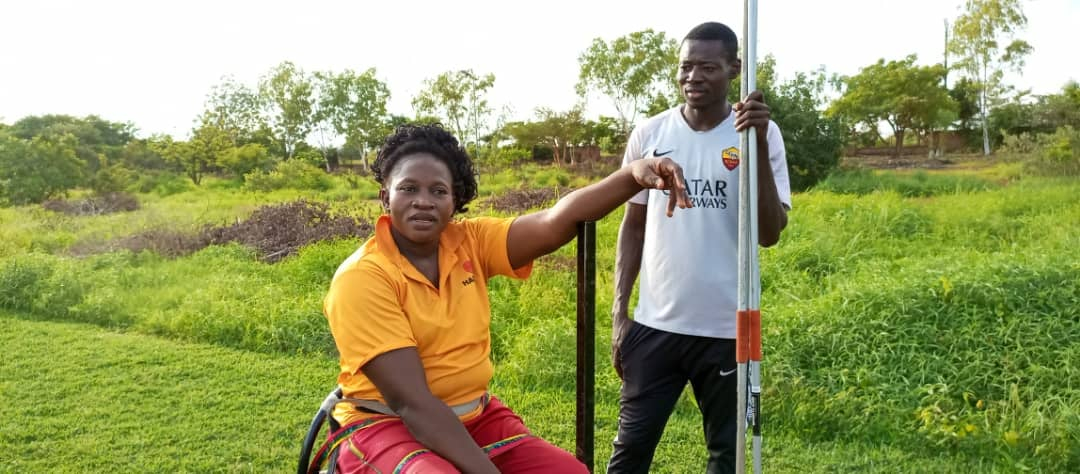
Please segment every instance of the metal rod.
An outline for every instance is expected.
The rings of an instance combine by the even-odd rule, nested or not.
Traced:
[[[746,472],[746,436],[747,422],[753,427],[753,472],[761,474],[760,401],[760,278],[758,264],[758,236],[757,175],[758,165],[757,134],[768,131],[749,128],[740,134],[740,156],[742,160],[739,176],[738,239],[738,304],[736,318],[736,358],[738,372],[736,462],[735,471],[740,474]],[[743,51],[740,90],[740,101],[756,89],[756,49],[757,5],[756,0],[744,0]]]
[[[576,417],[576,456],[592,473],[594,464],[595,372],[595,256],[596,252],[595,235],[595,222],[578,222],[577,247],[577,371],[576,388],[577,394]]]

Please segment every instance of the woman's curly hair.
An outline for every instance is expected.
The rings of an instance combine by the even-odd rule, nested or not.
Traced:
[[[429,153],[446,164],[451,173],[455,212],[459,213],[468,211],[467,204],[477,197],[476,173],[471,159],[465,150],[454,136],[439,124],[420,124],[412,123],[398,126],[394,132],[386,138],[372,166],[376,181],[381,185],[387,185],[386,180],[399,160],[405,156],[417,153]]]

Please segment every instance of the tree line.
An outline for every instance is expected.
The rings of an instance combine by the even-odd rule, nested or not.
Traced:
[[[376,69],[308,72],[288,60],[276,65],[251,85],[226,77],[208,92],[204,106],[186,141],[161,134],[137,139],[134,124],[110,122],[95,116],[80,118],[61,115],[29,116],[8,125],[0,124],[0,202],[15,204],[39,202],[83,185],[101,193],[131,188],[138,176],[176,173],[198,186],[207,174],[218,174],[244,181],[286,163],[295,168],[304,164],[334,170],[343,159],[358,160],[366,166],[371,153],[395,126],[408,121],[437,121],[447,126],[482,164],[498,166],[529,159],[574,164],[576,147],[593,146],[608,155],[620,155],[631,126],[640,118],[672,107],[682,100],[674,79],[678,61],[678,41],[648,28],[608,41],[598,37],[578,56],[579,74],[576,91],[582,99],[596,93],[610,100],[618,116],[587,118],[582,104],[563,111],[539,106],[531,119],[511,121],[508,106],[496,111],[486,97],[497,81],[494,74],[463,70],[446,71],[424,81],[422,89],[412,100],[412,118],[387,112],[390,86],[378,78]],[[1005,72],[1018,71],[1032,47],[1014,35],[1027,23],[1018,0],[967,0],[963,13],[952,24],[946,50],[956,60],[951,64],[918,65],[916,55],[890,60],[882,59],[845,78],[823,70],[797,73],[785,82],[777,79],[775,58],[769,56],[760,61],[757,81],[786,140],[793,188],[807,189],[835,168],[844,145],[875,146],[891,142],[898,154],[903,144],[930,144],[936,132],[951,129],[988,153],[1009,137],[1080,130],[1080,85],[1068,82],[1059,94],[1035,96],[1004,83]],[[892,132],[890,138],[879,133],[883,126]],[[950,86],[950,72],[960,76]],[[739,100],[733,89],[730,100]]]

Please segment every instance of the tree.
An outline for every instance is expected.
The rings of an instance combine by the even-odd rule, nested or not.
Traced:
[[[474,149],[479,146],[481,136],[485,134],[492,109],[486,100],[486,93],[493,87],[495,79],[494,74],[478,75],[469,69],[445,72],[432,79],[425,80],[423,90],[413,99],[412,103],[418,114],[430,114],[440,118],[463,144],[470,142],[474,144]]]
[[[8,133],[0,133],[0,200],[17,205],[40,202],[61,194],[84,183],[86,173],[85,163],[76,154],[77,139],[71,134],[60,135],[36,136],[30,139],[23,139]]]
[[[123,147],[134,138],[135,128],[133,124],[109,122],[93,115],[82,118],[78,118],[66,115],[44,115],[42,116],[28,116],[16,122],[9,128],[9,132],[16,137],[28,140],[38,137],[50,137],[56,139],[65,135],[71,135],[74,139],[75,154],[86,164],[88,174],[96,173],[103,161],[115,161],[121,153]]]
[[[345,139],[345,146],[358,149],[365,158],[364,164],[367,165],[365,149],[378,143],[384,135],[383,125],[387,119],[386,105],[390,95],[389,87],[375,77],[375,69],[371,68],[360,74],[348,69],[341,73],[326,72],[316,73],[319,89],[317,121],[328,123],[337,134]]]
[[[991,108],[999,103],[1001,97],[1010,90],[1003,82],[1004,72],[1008,70],[1018,71],[1023,65],[1025,56],[1032,52],[1032,47],[1025,41],[1013,38],[1014,33],[1026,26],[1027,20],[1021,9],[1019,0],[966,0],[963,14],[953,23],[952,37],[948,44],[948,51],[958,56],[956,67],[962,70],[975,84],[979,92],[978,104],[983,134],[983,155],[989,155],[991,151],[987,116]]]
[[[838,87],[839,79],[834,75],[828,75],[823,68],[809,73],[798,72],[790,81],[778,82],[775,57],[768,55],[757,64],[756,84],[770,109],[770,116],[780,129],[784,140],[791,188],[796,191],[806,190],[829,175],[838,165],[840,154],[847,138],[846,128],[839,118],[828,116],[822,112],[826,105],[828,90]],[[740,100],[738,87],[734,87],[729,90],[728,100],[733,103]],[[734,83],[740,83],[737,77]]]
[[[292,62],[286,61],[274,68],[259,81],[259,93],[267,114],[267,123],[286,160],[292,157],[296,150],[296,146],[305,139],[314,126],[314,94],[312,81],[304,71],[296,66]]]
[[[675,40],[667,37],[663,32],[654,32],[651,28],[614,39],[610,44],[599,38],[595,38],[589,48],[578,57],[580,72],[576,90],[583,99],[591,91],[597,91],[611,99],[620,119],[622,129],[627,132],[646,102],[657,103],[656,97],[669,98],[676,83],[674,76],[678,63],[678,46]]]
[[[264,107],[263,99],[258,92],[243,84],[236,82],[232,77],[223,77],[221,83],[213,87],[207,97],[203,116],[208,118],[219,128],[227,133],[232,146],[239,146],[251,142],[258,134],[259,130],[267,126],[261,114]]]
[[[941,82],[946,70],[941,65],[915,66],[916,55],[909,55],[904,60],[887,62],[883,59],[872,65],[863,68],[858,74],[844,79],[845,89],[843,95],[834,102],[829,110],[829,114],[875,129],[882,120],[891,127],[895,141],[895,152],[898,156],[907,130],[926,131],[952,123],[956,117],[956,105]]]
[[[583,111],[579,106],[564,112],[557,112],[548,108],[540,107],[535,112],[538,120],[534,122],[511,122],[505,127],[506,133],[512,137],[520,147],[529,148],[539,145],[550,147],[553,152],[553,159],[556,164],[561,164],[565,161],[575,165],[574,155],[570,151],[570,147],[581,144],[589,131],[589,126],[583,116]]]

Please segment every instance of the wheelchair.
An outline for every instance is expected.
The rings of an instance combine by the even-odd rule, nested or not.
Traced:
[[[343,396],[341,387],[335,387],[326,397],[313,417],[303,441],[297,467],[297,474],[308,474],[310,466],[312,453],[324,425],[328,428],[326,436],[340,429],[340,424],[333,418],[332,413],[335,406],[342,401]],[[330,453],[327,468],[317,472],[328,474],[333,474],[336,467],[337,450]]]

